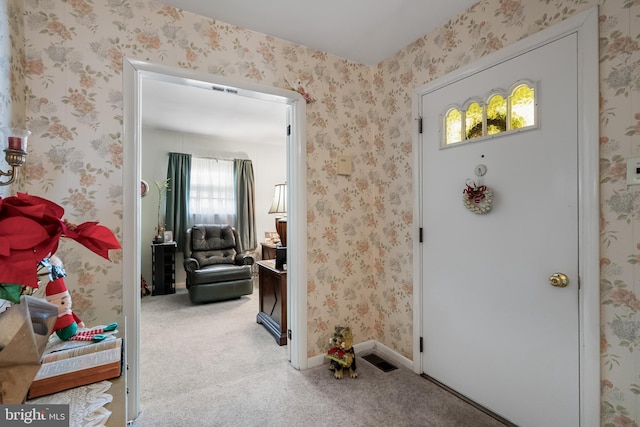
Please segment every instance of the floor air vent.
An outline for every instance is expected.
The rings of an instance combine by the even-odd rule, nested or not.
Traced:
[[[361,357],[365,360],[375,366],[379,369],[385,372],[389,372],[397,369],[397,367],[378,356],[374,354],[368,354]]]

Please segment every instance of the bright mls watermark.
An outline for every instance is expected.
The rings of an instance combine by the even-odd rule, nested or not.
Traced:
[[[69,427],[69,405],[57,404],[35,404],[13,405],[4,405],[0,404],[0,426],[7,427],[25,426],[46,427]]]

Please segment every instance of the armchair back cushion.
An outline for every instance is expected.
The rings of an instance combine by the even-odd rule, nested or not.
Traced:
[[[191,230],[191,256],[197,260],[201,268],[208,265],[219,264],[234,264],[236,255],[239,252],[236,250],[237,244],[233,228],[227,225],[195,225]]]
[[[237,230],[227,224],[197,224],[186,231],[184,267],[186,272],[186,284],[192,303],[219,301],[253,293],[253,284],[252,265],[254,261],[253,257],[243,252]]]

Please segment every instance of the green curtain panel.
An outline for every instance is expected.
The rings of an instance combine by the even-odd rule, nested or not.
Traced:
[[[254,250],[257,246],[257,242],[255,216],[255,190],[253,166],[251,160],[234,159],[234,168],[236,192],[236,210],[237,222],[236,227],[241,241],[241,245],[244,250]]]
[[[191,155],[182,153],[169,153],[169,158],[167,172],[168,182],[170,191],[167,192],[166,203],[166,225],[168,230],[172,230],[177,244],[177,251],[182,252],[185,246],[184,237],[188,226],[190,189]]]

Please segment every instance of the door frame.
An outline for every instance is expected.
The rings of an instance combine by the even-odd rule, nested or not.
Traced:
[[[573,33],[577,33],[578,43],[578,202],[579,322],[579,373],[580,425],[599,427],[600,419],[600,280],[599,257],[599,47],[598,6],[593,7],[547,29],[543,30],[475,62],[436,79],[413,91],[412,109],[414,121],[419,121],[422,115],[422,96],[500,63]],[[413,321],[414,325],[413,344],[414,373],[423,374],[422,358],[420,343],[423,332],[423,285],[422,244],[417,237],[413,245],[414,260],[413,267]],[[414,126],[413,137],[414,163],[413,167],[414,195],[414,236],[420,236],[423,228],[422,219],[422,146],[419,126]]]
[[[288,224],[288,262],[287,287],[289,343],[289,355],[291,367],[302,370],[307,368],[307,278],[306,241],[307,231],[306,208],[306,103],[301,95],[294,91],[251,83],[220,76],[132,59],[124,57],[123,66],[123,256],[122,268],[124,325],[126,341],[127,417],[128,421],[136,419],[140,412],[140,395],[139,391],[141,298],[139,285],[141,256],[140,218],[141,204],[139,185],[141,178],[141,78],[149,78],[210,89],[212,85],[225,88],[240,95],[289,105],[287,117],[292,132],[287,136],[287,197],[289,201]]]

